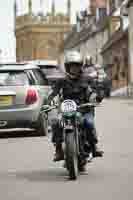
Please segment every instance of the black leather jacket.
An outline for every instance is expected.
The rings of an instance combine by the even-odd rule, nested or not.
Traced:
[[[77,78],[76,79],[72,79],[68,76],[66,76],[66,78],[62,80],[57,81],[55,85],[53,86],[52,91],[52,92],[49,97],[49,102],[56,96],[60,93],[63,98],[63,100],[69,99],[74,100],[77,104],[81,104],[89,102],[89,98],[92,93],[94,92],[97,93],[97,97],[97,101],[99,102],[102,101],[103,97],[98,91],[98,94],[95,86],[95,89],[93,86],[93,81],[89,80],[87,76],[83,73]]]

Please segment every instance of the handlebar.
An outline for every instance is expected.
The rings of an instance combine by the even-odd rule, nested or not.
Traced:
[[[58,106],[56,103],[54,106],[46,105],[43,106],[42,109],[41,113],[45,113],[43,112],[47,113],[53,110],[54,108],[55,110]]]
[[[42,110],[41,113],[45,112],[49,112],[53,110],[54,109],[58,108],[59,105],[57,104],[53,106],[48,105],[44,105]],[[82,104],[79,106],[77,106],[78,109],[83,108],[88,106],[89,107],[95,107],[99,106],[99,103],[95,103],[97,102],[93,103],[88,103]]]
[[[81,104],[80,106],[76,106],[80,109],[81,108],[88,107],[86,106],[91,107],[96,107],[100,104],[98,103],[94,102],[96,103],[89,103]]]

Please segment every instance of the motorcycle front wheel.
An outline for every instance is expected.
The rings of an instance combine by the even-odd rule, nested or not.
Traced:
[[[72,133],[67,133],[66,138],[66,142],[65,140],[66,146],[66,166],[68,170],[70,179],[72,180],[76,180],[78,176],[78,154],[76,142],[75,138],[74,133],[70,132]]]

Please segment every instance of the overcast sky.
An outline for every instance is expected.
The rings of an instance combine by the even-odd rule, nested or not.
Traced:
[[[7,60],[11,60],[15,58],[15,45],[14,26],[14,17],[13,8],[14,0],[0,0],[0,49],[2,50],[2,54],[0,55],[0,59],[4,60],[9,59]],[[89,0],[71,0],[72,2],[72,20],[74,23],[75,17],[75,13],[77,10],[86,8],[88,5]],[[42,1],[43,3],[43,9],[45,14],[51,8],[51,4],[52,0],[32,0],[33,2],[33,10],[35,13],[39,11],[40,7],[40,3],[38,2]],[[28,0],[19,0],[17,1],[18,5],[19,14],[24,12],[27,11],[28,7]],[[56,7],[57,11],[62,11],[66,12],[66,6],[67,0],[55,0]]]

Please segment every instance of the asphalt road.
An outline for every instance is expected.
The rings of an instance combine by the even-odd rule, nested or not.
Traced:
[[[105,152],[104,158],[95,160],[90,164],[88,166],[87,174],[81,175],[77,181],[73,182],[68,180],[66,170],[62,167],[63,163],[52,163],[53,153],[53,148],[50,142],[50,138],[40,137],[24,137],[0,139],[0,200],[50,200],[52,199],[57,200],[61,199],[66,200],[71,199],[82,200],[80,199],[105,200],[133,200],[133,120],[133,102],[128,100],[106,100],[101,107],[97,108],[96,124],[99,133],[100,143]]]

